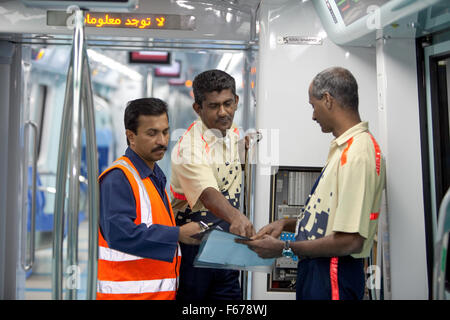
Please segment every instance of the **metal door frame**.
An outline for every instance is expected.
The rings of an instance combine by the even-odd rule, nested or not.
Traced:
[[[448,30],[417,39],[416,44],[418,77],[420,126],[421,134],[422,169],[424,209],[424,216],[426,232],[427,264],[428,271],[429,295],[430,300],[433,296],[434,285],[433,281],[433,274],[435,255],[435,246],[438,227],[438,217],[439,203],[437,203],[435,158],[434,125],[435,118],[432,106],[435,101],[435,84],[431,78],[432,64],[436,59],[450,55],[450,31]],[[447,190],[443,190],[443,196]]]

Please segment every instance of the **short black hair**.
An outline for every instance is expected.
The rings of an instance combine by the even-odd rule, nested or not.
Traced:
[[[349,108],[355,111],[358,111],[359,98],[358,97],[358,87],[356,79],[350,71],[341,67],[333,67],[324,70],[315,76],[312,82],[312,95],[317,99],[321,100],[325,92],[327,92],[332,96],[344,107]]]
[[[162,100],[157,98],[141,98],[135,100],[129,101],[125,110],[124,117],[124,122],[125,128],[137,134],[138,123],[138,119],[140,115],[146,115],[157,116],[161,115],[165,113],[169,120],[168,111],[168,107],[166,103]],[[128,137],[127,139],[127,144],[129,145]]]
[[[193,90],[195,102],[201,106],[205,98],[205,93],[213,92],[216,91],[220,92],[226,89],[230,89],[235,97],[236,95],[236,89],[235,80],[232,76],[225,72],[216,69],[205,71],[199,74],[194,78],[193,85]]]

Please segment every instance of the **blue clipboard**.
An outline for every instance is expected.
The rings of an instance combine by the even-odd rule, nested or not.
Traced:
[[[247,245],[235,242],[235,238],[249,240],[251,239],[216,229],[212,229],[205,231],[199,249],[199,251],[194,261],[194,267],[228,269],[263,272],[270,273],[272,270],[275,262],[275,258],[267,259],[260,258],[255,252],[249,249]]]

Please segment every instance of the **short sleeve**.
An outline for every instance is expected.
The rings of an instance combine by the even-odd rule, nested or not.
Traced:
[[[372,170],[371,164],[367,157],[363,155],[357,155],[352,157],[343,165],[339,165],[338,178],[338,204],[332,230],[335,232],[358,233],[364,238],[368,238],[369,234],[370,211],[372,206],[375,191],[374,187],[375,183],[374,170]]]
[[[218,184],[211,165],[208,160],[208,153],[202,146],[202,145],[190,147],[192,144],[182,144],[179,148],[175,147],[172,154],[172,174],[179,185],[190,206],[193,210],[201,204],[197,203],[202,192],[207,188],[211,187],[219,191]]]

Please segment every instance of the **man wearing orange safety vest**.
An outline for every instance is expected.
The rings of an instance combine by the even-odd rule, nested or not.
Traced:
[[[168,197],[165,191],[166,177],[156,162],[163,158],[169,141],[168,111],[166,103],[156,98],[144,98],[131,101],[127,105],[124,118],[128,147],[124,155],[118,159],[100,175],[100,218],[97,299],[142,299],[171,300],[175,299],[179,276],[181,254],[178,243],[196,244],[197,240],[189,237],[203,230],[198,224],[193,222],[177,227]]]

